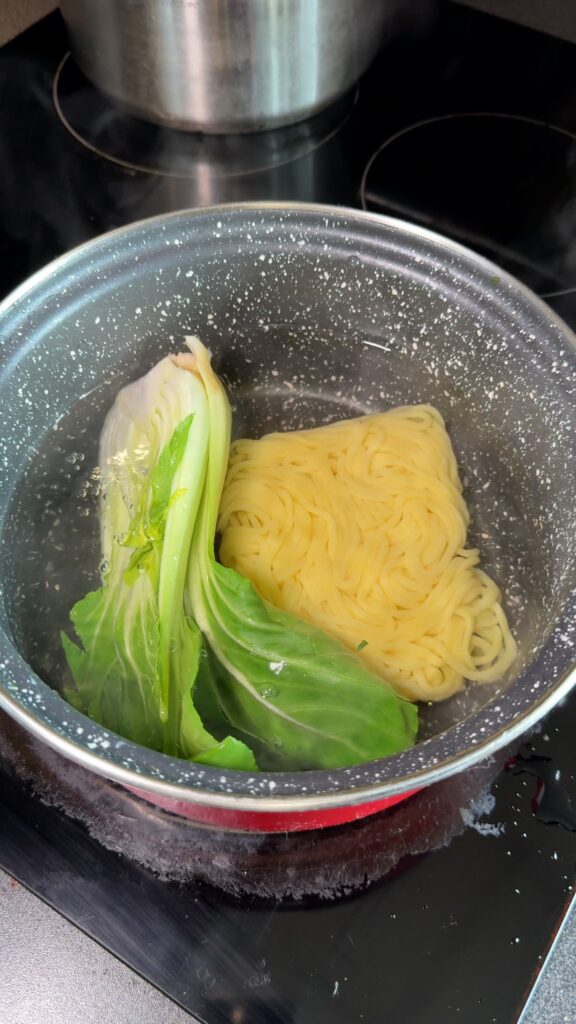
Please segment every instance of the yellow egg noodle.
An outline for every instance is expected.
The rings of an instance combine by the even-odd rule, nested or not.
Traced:
[[[251,580],[260,594],[273,604],[315,624],[357,652],[369,668],[391,683],[401,695],[413,700],[442,700],[462,688],[465,679],[488,683],[499,679],[515,657],[516,647],[503,610],[498,586],[478,567],[479,551],[465,547],[469,515],[462,493],[455,456],[441,415],[430,405],[397,408],[304,431],[270,434],[259,440],[240,440],[233,443],[220,511],[221,560]]]

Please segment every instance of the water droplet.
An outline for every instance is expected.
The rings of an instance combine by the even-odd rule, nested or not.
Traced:
[[[259,691],[262,697],[266,699],[271,699],[277,695],[277,688],[273,686],[262,686]]]
[[[179,650],[179,645],[177,639],[173,638],[171,638],[169,644],[169,649],[170,653],[175,653]]]
[[[99,568],[100,573],[103,575],[107,573],[109,569],[109,563],[105,560],[103,560],[100,565]]]

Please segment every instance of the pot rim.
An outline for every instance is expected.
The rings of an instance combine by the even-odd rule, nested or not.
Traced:
[[[428,787],[472,766],[481,760],[487,759],[499,750],[524,734],[568,695],[576,683],[576,666],[572,666],[563,676],[553,691],[533,704],[528,711],[500,729],[487,740],[445,760],[441,764],[382,782],[330,792],[272,795],[271,779],[279,790],[281,780],[299,778],[307,781],[311,776],[335,778],[348,775],[350,769],[265,773],[260,773],[267,792],[260,796],[230,793],[168,781],[140,774],[137,770],[126,768],[87,750],[56,732],[22,707],[18,701],[0,691],[0,707],[37,738],[68,759],[114,782],[179,801],[230,809],[271,813],[329,809],[367,803]],[[225,769],[212,769],[213,776],[241,777],[247,773]],[[72,708],[73,717],[93,727],[95,723]],[[124,747],[139,750],[146,749],[124,741]],[[368,768],[381,762],[365,762],[357,767]],[[97,726],[108,737],[114,734]],[[154,751],[162,759],[171,760],[167,756]],[[67,714],[69,705],[63,701]]]
[[[266,812],[311,810],[364,803],[433,784],[487,757],[531,728],[576,686],[576,656],[553,684],[508,721],[452,756],[424,757],[419,768],[403,769],[409,751],[349,768],[253,774],[203,766],[152,751],[115,735],[74,709],[32,671],[5,632],[0,630],[0,671],[12,670],[12,686],[0,681],[0,706],[34,735],[71,760],[114,781],[177,800],[219,807]],[[34,273],[0,303],[0,337],[11,312],[39,288],[80,260],[149,229],[202,218],[268,213],[288,217],[301,214],[329,219],[337,224],[356,224],[413,237],[473,264],[479,274],[493,278],[497,275],[501,286],[512,290],[531,310],[545,317],[549,324],[576,351],[576,336],[548,305],[509,273],[471,250],[431,230],[373,212],[321,204],[265,201],[225,204],[174,211],[137,221],[103,234],[70,250]],[[516,683],[531,671],[537,679],[544,679],[549,666],[544,656],[556,637],[553,631],[534,661],[517,676]],[[432,755],[440,738],[483,718],[485,707],[439,735],[412,748]],[[24,687],[32,686],[40,696],[40,710],[35,713],[21,697]],[[398,765],[398,774],[378,776],[380,767]],[[6,374],[11,358],[2,360],[0,375]],[[571,609],[569,601],[558,624],[568,619]],[[89,747],[85,734],[89,733],[94,741]],[[527,689],[531,692],[541,685],[540,681]],[[505,701],[506,690],[498,696]]]

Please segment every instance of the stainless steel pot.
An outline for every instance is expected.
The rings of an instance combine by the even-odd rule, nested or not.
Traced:
[[[462,247],[418,227],[356,211],[326,207],[247,204],[166,215],[105,235],[57,260],[15,292],[0,308],[0,704],[34,733],[72,759],[177,811],[217,824],[264,829],[311,827],[360,816],[485,758],[524,732],[568,693],[576,680],[576,349],[573,334],[538,298],[501,270]],[[70,604],[94,585],[99,553],[92,477],[99,427],[114,393],[192,332],[206,340],[232,392],[236,429],[242,433],[301,426],[406,402],[430,401],[445,415],[467,483],[473,539],[479,541],[485,566],[502,583],[521,655],[514,672],[500,690],[474,685],[444,704],[422,708],[420,741],[415,748],[383,760],[343,770],[247,775],[175,760],[122,739],[80,715],[57,695],[63,669],[58,653],[58,631],[67,624]]]
[[[350,88],[368,66],[379,47],[387,26],[396,15],[400,0],[97,0],[61,0],[61,9],[69,31],[74,56],[85,74],[104,92],[135,113],[153,121],[202,132],[249,131],[298,121],[321,109]]]

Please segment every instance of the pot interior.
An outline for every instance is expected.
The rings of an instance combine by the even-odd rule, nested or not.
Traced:
[[[58,640],[73,602],[98,583],[97,442],[104,416],[119,388],[151,367],[163,354],[180,349],[184,333],[197,333],[214,352],[214,364],[231,394],[234,435],[257,437],[266,432],[308,427],[401,404],[429,402],[443,414],[458,458],[472,520],[468,542],[480,546],[482,567],[499,583],[520,654],[507,679],[494,686],[471,685],[447,702],[421,708],[421,741],[446,733],[490,704],[497,711],[508,694],[507,718],[523,707],[533,685],[550,686],[572,661],[571,642],[551,660],[550,677],[530,676],[530,666],[551,641],[573,595],[576,579],[576,452],[575,353],[568,331],[524,290],[487,263],[435,237],[393,222],[345,213],[324,218],[313,211],[231,210],[161,219],[102,239],[37,286],[27,321],[18,321],[23,336],[0,382],[7,500],[2,526],[1,574],[6,614],[14,645],[42,680],[59,690],[66,672]]]

